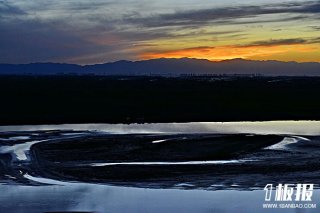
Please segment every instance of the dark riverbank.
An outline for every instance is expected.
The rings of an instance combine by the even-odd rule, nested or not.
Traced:
[[[142,188],[167,188],[216,190],[231,189],[245,190],[262,189],[267,184],[276,184],[280,182],[310,182],[318,185],[320,175],[319,152],[319,136],[271,135],[237,134],[226,135],[220,134],[144,134],[116,135],[105,133],[82,131],[84,132],[62,131],[33,131],[29,132],[6,132],[0,134],[0,181],[5,184],[34,185],[70,183],[95,183],[106,185],[128,186]]]
[[[120,185],[125,186],[133,186],[147,188],[209,188],[213,185],[221,186],[213,189],[227,188],[236,183],[242,188],[249,188],[250,183],[255,183],[256,187],[261,186],[271,179],[265,178],[255,182],[254,178],[278,172],[286,166],[282,163],[273,165],[271,170],[267,162],[239,161],[233,159],[241,159],[245,156],[251,156],[256,154],[266,147],[280,142],[284,136],[272,135],[246,135],[242,134],[230,135],[209,135],[203,134],[181,135],[93,135],[62,141],[55,141],[35,144],[31,148],[32,169],[31,174],[51,179],[63,181],[73,181]],[[301,166],[291,170],[286,169],[286,173],[303,170]],[[265,155],[275,154],[272,150]]]
[[[320,99],[317,98],[320,90],[320,78],[314,77],[227,77],[185,77],[175,78],[153,77],[109,77],[87,76],[0,76],[1,104],[0,125],[43,124],[78,123],[140,123],[218,121],[254,121],[277,120],[320,120]]]

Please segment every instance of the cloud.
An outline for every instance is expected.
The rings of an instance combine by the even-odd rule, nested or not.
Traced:
[[[320,43],[320,37],[316,38],[299,38],[281,39],[273,39],[260,41],[256,41],[248,44],[242,45],[238,45],[241,47],[248,47],[261,46],[265,47],[270,46],[277,46],[288,45],[307,44],[311,44]]]
[[[15,6],[10,5],[7,1],[0,1],[0,17],[4,16],[5,15],[23,15],[27,13],[25,12],[19,8]]]
[[[98,26],[87,22],[87,12],[80,14],[76,13],[74,17],[67,18],[69,13],[55,10],[62,7],[61,3],[54,8],[52,2],[47,2],[36,4],[36,9],[40,12],[33,12],[34,8],[32,3],[27,2],[23,7],[33,8],[28,10],[31,13],[26,13],[17,6],[10,5],[6,2],[0,1],[0,13],[7,15],[0,20],[0,63],[19,63],[42,62],[63,62],[85,64],[98,63],[119,60],[125,58],[131,60],[136,59],[132,45],[136,42],[143,41],[154,38],[169,36],[168,34],[154,31],[148,33],[124,30],[123,31],[116,28],[117,23],[112,21],[108,21]],[[78,3],[71,5],[69,1],[67,8],[78,12],[82,10],[94,10],[101,4],[95,3],[90,4]],[[50,6],[53,6],[50,10],[45,9]],[[113,2],[104,2],[105,5]]]
[[[320,43],[320,37],[315,37],[317,38],[313,38],[309,39],[308,43],[312,44],[313,43]]]
[[[252,42],[252,43],[246,45],[242,45],[246,47],[253,46],[271,46],[288,45],[303,44],[307,43],[307,40],[300,38],[295,38],[291,39],[273,39],[261,41]]]
[[[144,54],[155,53],[173,48],[180,49],[192,46],[202,46],[197,49],[185,49],[184,52],[190,54],[194,52],[199,53],[210,52],[214,46],[225,45],[236,47],[238,51],[242,48],[249,47],[255,48],[259,46],[267,47],[319,43],[319,38],[306,38],[296,39],[288,38],[280,39],[272,34],[267,34],[273,30],[266,31],[266,36],[255,34],[257,30],[252,26],[264,26],[260,23],[272,23],[268,26],[274,26],[274,22],[280,23],[275,27],[282,29],[283,34],[286,30],[287,22],[297,22],[303,20],[310,26],[316,25],[312,22],[319,19],[320,9],[320,1],[302,1],[270,4],[265,0],[260,2],[254,1],[257,5],[251,6],[240,4],[229,4],[229,0],[225,2],[203,1],[188,0],[189,4],[180,2],[168,4],[172,1],[141,0],[137,1],[127,0],[120,1],[112,0],[95,0],[89,1],[81,0],[77,1],[73,0],[58,1],[28,0],[0,1],[0,63],[21,63],[53,61],[51,62],[98,63],[122,59],[135,60]],[[258,40],[259,36],[263,38],[276,38],[269,40]],[[249,39],[258,41],[249,43]],[[314,26],[312,30],[319,30]],[[223,53],[222,49],[216,53]],[[265,31],[262,27],[259,31]]]
[[[315,31],[320,31],[320,26],[310,26],[308,27]]]
[[[122,48],[121,44],[115,43],[116,44],[109,43],[101,44],[89,40],[85,32],[81,32],[75,33],[62,23],[58,22],[43,22],[36,20],[17,20],[14,22],[0,22],[1,33],[0,34],[0,63],[18,63],[41,62],[69,62],[82,63],[82,61],[77,61],[76,58],[88,58],[86,62],[90,63],[90,58],[93,62],[111,60],[117,60],[116,55],[117,51]],[[92,55],[95,55],[95,59],[92,59]],[[105,39],[108,39],[107,34]]]
[[[305,15],[306,16],[291,17],[287,18],[277,17],[279,21],[289,20],[293,20],[308,17],[307,15],[312,15],[320,13],[320,1],[310,1],[306,2],[284,3],[267,5],[249,6],[225,7],[206,9],[185,11],[175,12],[176,13],[158,15],[153,17],[141,18],[137,18],[129,20],[133,23],[139,24],[150,27],[169,26],[199,25],[202,25],[210,22],[223,23],[236,23],[242,18],[256,18],[263,15],[291,14]],[[259,22],[269,21],[267,20],[254,20],[255,23],[261,21]]]
[[[174,49],[172,50],[147,52],[141,55],[141,59],[164,58],[180,58],[185,57],[214,60],[223,60],[237,58],[243,58],[247,59],[254,58],[266,58],[278,54],[285,54],[290,52],[301,53],[312,52],[316,50],[311,44],[320,43],[320,37],[318,38],[304,38],[282,39],[276,39],[257,41],[241,45],[233,45],[211,46],[200,46],[189,48]]]
[[[0,20],[0,27],[1,31],[0,36],[0,63],[18,63],[41,62],[63,62],[87,64],[119,60],[121,59],[134,60],[138,59],[138,55],[146,49],[155,48],[156,45],[147,43],[154,40],[163,39],[192,38],[203,35],[227,35],[241,31],[225,31],[205,32],[197,29],[187,32],[181,32],[169,29],[156,29],[142,28],[138,30],[133,26],[128,26],[120,21],[106,20],[103,16],[97,25],[86,22],[87,15],[81,15],[82,19],[78,17],[65,18],[62,14],[61,17],[55,15],[54,18],[50,18],[52,15],[51,11],[46,13],[46,18],[42,18],[38,15],[30,15],[26,13],[21,14],[22,16]],[[71,8],[75,9],[80,6],[75,5]],[[86,8],[86,5],[82,5],[81,10]],[[96,16],[92,16],[93,20]],[[47,7],[47,5],[41,7]]]

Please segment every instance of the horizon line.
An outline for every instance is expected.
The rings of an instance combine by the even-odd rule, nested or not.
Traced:
[[[171,60],[176,60],[189,59],[193,60],[206,61],[214,63],[225,62],[239,60],[245,61],[262,62],[271,62],[292,63],[302,64],[309,63],[315,63],[320,64],[320,62],[316,61],[308,61],[304,62],[296,61],[291,61],[271,60],[273,59],[267,60],[256,60],[241,58],[237,58],[218,60],[211,60],[204,58],[181,57],[173,57],[162,57],[158,58],[145,59],[137,60],[130,60],[122,59],[113,61],[101,62],[94,63],[90,64],[81,64],[77,63],[61,62],[54,62],[50,61],[44,62],[37,62],[17,63],[0,63],[0,65],[20,65],[41,64],[59,64],[72,65],[85,66],[89,66],[107,64],[115,63],[123,61],[135,63],[133,62],[140,62],[156,60],[164,59]]]

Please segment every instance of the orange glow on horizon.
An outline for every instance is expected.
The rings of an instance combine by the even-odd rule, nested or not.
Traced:
[[[184,57],[202,59],[207,59],[213,61],[219,61],[238,58],[253,60],[278,60],[278,58],[282,61],[288,61],[307,62],[309,58],[301,57],[301,54],[310,54],[314,55],[315,61],[320,62],[320,58],[316,57],[319,53],[319,48],[315,46],[302,44],[297,44],[293,45],[289,45],[267,46],[231,46],[208,47],[198,47],[185,49],[165,51],[153,52],[145,53],[140,56],[143,60],[149,59],[162,58],[182,58]],[[289,55],[286,57],[280,57],[278,56]]]

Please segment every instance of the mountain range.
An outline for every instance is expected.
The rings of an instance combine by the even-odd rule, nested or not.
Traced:
[[[268,76],[320,76],[320,63],[314,62],[308,62],[304,63],[292,62],[270,61],[259,61],[239,59],[234,59],[215,62],[203,59],[195,59],[189,58],[173,59],[162,58],[158,59],[154,59],[141,61],[124,61],[126,60],[101,64],[87,65],[66,64],[56,63],[41,63],[19,64],[0,64],[0,74],[11,75],[59,75],[63,74],[88,75],[155,75],[166,76],[193,75],[231,75],[254,74]]]

